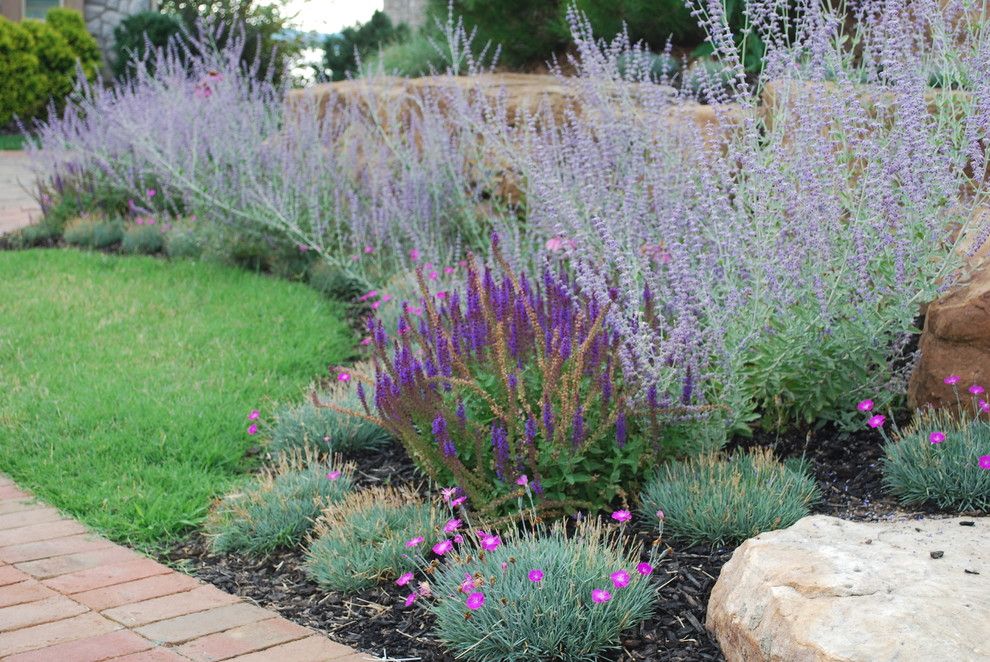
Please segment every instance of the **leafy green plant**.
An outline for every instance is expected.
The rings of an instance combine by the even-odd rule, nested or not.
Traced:
[[[341,502],[326,509],[314,528],[313,539],[307,552],[306,572],[316,582],[327,589],[346,592],[358,591],[383,581],[397,578],[402,572],[413,568],[406,542],[413,538],[435,528],[435,516],[430,506],[424,503],[411,491],[384,487],[368,489],[354,493]]]
[[[114,30],[114,56],[112,66],[114,75],[118,78],[123,78],[131,67],[133,58],[144,59],[149,49],[165,48],[171,39],[175,38],[182,33],[182,22],[171,15],[158,12],[148,11],[126,16]],[[149,74],[154,72],[154,65],[152,61],[147,61]]]
[[[90,81],[94,80],[100,68],[102,60],[99,46],[96,40],[87,30],[83,15],[78,11],[65,8],[53,8],[46,13],[45,22],[56,30],[65,38],[75,55],[86,79]]]
[[[0,88],[0,128],[12,123],[15,116],[25,117],[33,113],[44,96],[44,78],[41,73],[38,57],[35,51],[35,41],[30,31],[21,25],[0,16],[0,78],[4,83]]]
[[[632,42],[643,40],[654,49],[662,49],[669,39],[678,46],[695,47],[704,40],[704,33],[696,18],[691,15],[692,8],[682,0],[575,0],[575,7],[587,16],[598,36],[609,39],[626,29]]]
[[[203,245],[200,234],[192,221],[178,220],[167,231],[164,238],[164,251],[170,258],[199,258],[203,252]]]
[[[428,75],[434,72],[444,72],[449,61],[434,45],[429,36],[421,32],[404,40],[392,43],[377,51],[370,54],[366,61],[366,69],[373,72],[379,70],[388,75],[397,75],[407,77],[415,77]]]
[[[943,411],[922,411],[917,413],[910,426],[898,432],[884,446],[883,472],[885,488],[903,503],[909,505],[930,504],[947,511],[990,511],[990,425],[986,420],[962,413],[957,417]]]
[[[334,452],[351,453],[379,448],[390,441],[390,435],[378,425],[365,418],[341,413],[341,409],[357,412],[362,412],[362,405],[353,385],[339,381],[325,389],[321,389],[320,400],[326,403],[333,403],[338,409],[319,407],[308,401],[296,406],[282,408],[276,415],[271,432],[271,446],[274,451],[282,453],[296,451],[305,447],[312,447],[324,452]],[[358,365],[357,370],[368,370]]]
[[[461,293],[432,292],[420,271],[421,307],[408,306],[395,331],[395,343],[379,320],[371,336],[377,365],[374,378],[355,372],[368,401],[374,400],[374,419],[401,441],[418,466],[440,484],[461,486],[475,507],[487,513],[512,509],[516,505],[517,481],[525,474],[532,483],[538,507],[548,512],[606,508],[623,490],[636,490],[645,473],[660,460],[694,450],[691,431],[679,428],[672,419],[712,416],[695,424],[719,425],[718,406],[691,404],[692,384],[672,386],[676,396],[647,385],[640,400],[631,396],[639,385],[625,371],[616,336],[604,328],[605,308],[596,298],[574,293],[568,276],[547,271],[538,285],[514,273],[500,252],[497,236],[492,247],[502,273],[469,264]],[[718,435],[697,435],[707,447]]]
[[[121,244],[121,249],[123,253],[152,255],[162,252],[165,241],[161,229],[156,225],[135,224],[129,226],[125,232]]]
[[[344,28],[340,33],[329,35],[324,42],[324,59],[326,68],[330,70],[332,81],[344,80],[348,73],[354,73],[357,66],[357,58],[363,59],[377,50],[392,44],[401,43],[410,37],[410,28],[406,24],[393,25],[392,21],[384,12],[377,10],[367,22],[357,26]]]
[[[645,517],[655,519],[662,517],[664,529],[675,537],[694,543],[730,544],[740,542],[761,532],[788,527],[809,513],[809,506],[820,497],[818,487],[802,463],[781,463],[767,450],[755,449],[748,452],[739,452],[730,457],[712,454],[664,465],[644,489],[641,495],[641,508]]]
[[[62,234],[62,230],[43,219],[41,222],[23,228],[14,235],[13,242],[16,247],[23,248],[27,248],[52,244],[58,240]]]
[[[310,453],[298,453],[290,457],[283,456],[277,465],[266,469],[242,491],[230,494],[223,498],[207,520],[206,531],[212,538],[212,548],[218,552],[238,552],[254,555],[263,555],[282,547],[295,546],[309,532],[322,509],[329,504],[343,499],[352,488],[351,468],[337,469],[335,463],[320,463]]]
[[[372,287],[366,279],[321,260],[317,260],[311,264],[308,273],[308,282],[314,288],[330,298],[349,303],[353,303],[361,296],[370,291]]]
[[[570,33],[563,13],[567,3],[556,0],[537,2],[530,0],[502,0],[498,3],[487,0],[453,0],[453,16],[463,18],[465,27],[469,32],[476,29],[476,43],[482,46],[489,42],[492,48],[501,47],[501,62],[510,67],[520,67],[543,62],[554,53],[565,47],[570,41]],[[428,26],[438,20],[442,23],[448,16],[448,0],[430,0],[428,12]]]
[[[25,20],[20,24],[33,35],[39,66],[39,75],[42,80],[43,97],[39,99],[39,105],[31,114],[38,114],[50,100],[58,107],[62,106],[63,100],[72,89],[76,74],[76,55],[66,38],[49,23],[35,20]]]
[[[602,654],[620,647],[620,634],[649,618],[657,605],[657,590],[649,575],[653,565],[639,563],[641,548],[623,549],[619,539],[596,522],[579,526],[574,536],[569,536],[559,524],[544,535],[510,533],[502,544],[482,551],[453,554],[435,575],[431,591],[435,599],[427,605],[436,618],[435,635],[461,659],[481,661],[567,660],[572,661],[598,660]]]
[[[107,219],[96,216],[84,215],[69,222],[65,229],[63,236],[67,244],[88,248],[97,249],[108,248],[121,242],[124,237],[124,226],[123,221],[116,219]]]

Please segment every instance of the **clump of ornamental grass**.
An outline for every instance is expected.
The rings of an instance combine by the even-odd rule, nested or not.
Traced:
[[[306,572],[317,583],[330,590],[352,592],[367,588],[383,581],[396,579],[415,567],[409,556],[408,540],[435,528],[435,515],[431,507],[410,490],[381,487],[355,492],[342,501],[327,508],[317,522],[307,551]]]
[[[983,387],[972,385],[973,390],[965,399],[972,399],[972,408],[964,406],[960,397],[958,411],[954,413],[942,410],[919,410],[908,427],[895,430],[890,437],[884,432],[884,416],[871,413],[867,401],[860,403],[859,410],[870,416],[868,424],[880,431],[884,438],[883,477],[885,488],[907,506],[930,505],[946,511],[990,511],[990,423],[987,418],[990,407],[984,399]]]
[[[602,324],[610,301],[577,293],[567,276],[547,270],[537,283],[514,273],[500,253],[497,235],[491,243],[502,273],[469,262],[463,291],[430,292],[420,269],[422,308],[417,316],[408,304],[392,338],[379,321],[373,322],[372,340],[376,368],[373,376],[353,370],[362,414],[399,438],[415,462],[438,483],[459,485],[477,510],[486,513],[514,508],[518,494],[517,480],[522,474],[528,477],[539,508],[546,510],[600,509],[626,489],[635,489],[644,473],[669,453],[665,440],[667,419],[708,413],[710,408],[692,406],[690,382],[674,396],[650,384],[641,399],[634,397],[642,385],[626,378],[618,335]],[[339,411],[334,403],[319,403]]]
[[[778,462],[770,451],[761,448],[728,456],[710,454],[666,465],[648,482],[641,495],[641,510],[647,518],[659,518],[664,529],[674,537],[693,543],[734,544],[763,532],[788,527],[809,513],[809,508],[819,497],[819,489],[802,462]]]
[[[590,661],[620,647],[622,633],[649,618],[657,607],[657,589],[650,577],[654,569],[653,564],[640,561],[642,551],[639,547],[623,548],[616,529],[609,530],[596,520],[580,524],[570,536],[559,522],[543,533],[508,533],[503,537],[480,531],[463,535],[481,540],[448,555],[446,563],[433,573],[427,609],[436,617],[435,631],[438,638],[459,659],[483,661],[563,660]]]
[[[94,216],[84,215],[70,221],[66,226],[63,237],[67,244],[81,247],[96,249],[108,248],[120,243],[124,236],[124,223],[118,219],[107,219]]]
[[[333,384],[319,391],[318,397],[322,402],[333,403],[336,409],[317,407],[313,402],[307,401],[295,406],[284,407],[277,413],[271,431],[271,449],[279,453],[294,452],[307,447],[315,448],[324,453],[338,452],[349,453],[373,450],[387,444],[391,438],[388,432],[379,425],[365,417],[344,413],[340,410],[361,412],[362,405],[355,386],[350,379],[350,373],[341,369]],[[360,365],[354,369],[362,370]]]
[[[196,225],[195,218],[183,218],[174,220],[164,236],[164,251],[169,257],[178,259],[185,258],[199,258],[203,252],[203,239]]]
[[[341,466],[339,462],[319,462],[314,453],[306,452],[282,457],[276,465],[263,470],[260,475],[240,491],[228,495],[222,499],[207,519],[206,530],[212,541],[212,547],[217,553],[238,552],[251,555],[264,555],[280,548],[298,545],[311,529],[320,512],[330,504],[341,500],[350,492],[352,484],[350,465]]]
[[[128,227],[125,232],[121,244],[121,252],[129,254],[135,254],[152,255],[162,252],[165,242],[161,228],[147,222],[154,220],[149,218],[138,218],[136,223]]]

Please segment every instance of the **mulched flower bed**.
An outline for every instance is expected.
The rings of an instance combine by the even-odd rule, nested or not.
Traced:
[[[298,623],[327,633],[332,639],[377,656],[437,662],[454,660],[431,636],[433,618],[421,608],[403,608],[406,591],[390,584],[349,595],[326,591],[308,579],[301,567],[303,556],[299,550],[282,551],[263,560],[210,552],[208,541],[198,533],[169,550],[162,559],[222,589],[250,599]],[[652,620],[625,634],[621,650],[605,659],[616,661],[653,660],[676,662],[725,660],[704,626],[708,598],[723,564],[730,558],[734,548],[680,545],[670,540],[671,548],[654,575],[661,586],[658,612]],[[846,434],[828,429],[805,435],[761,436],[732,442],[730,449],[757,446],[772,447],[780,457],[806,457],[821,487],[823,498],[813,512],[860,520],[879,520],[905,514],[891,498],[882,493],[880,466],[882,440],[874,430]],[[356,480],[360,486],[406,483],[426,487],[402,449],[395,447],[354,458],[357,465]],[[652,532],[640,531],[629,535],[639,535],[646,543],[652,542]]]

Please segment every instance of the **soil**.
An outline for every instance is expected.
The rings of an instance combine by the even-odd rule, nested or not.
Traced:
[[[285,550],[261,560],[232,554],[213,554],[205,537],[197,533],[169,550],[162,560],[221,588],[276,611],[292,621],[326,633],[330,638],[376,656],[435,662],[450,662],[454,659],[431,637],[432,617],[420,607],[404,608],[405,590],[388,583],[356,594],[329,592],[309,580],[302,569],[303,555],[299,550]],[[655,574],[661,586],[658,613],[638,628],[625,633],[620,650],[603,658],[615,662],[650,660],[677,662],[724,660],[719,648],[704,628],[708,598],[723,564],[730,558],[734,548],[680,545],[675,541],[663,541],[671,547]],[[881,477],[882,439],[874,430],[850,433],[827,429],[811,433],[775,436],[757,434],[753,438],[733,440],[729,449],[769,446],[782,458],[804,458],[821,486],[822,498],[812,512],[859,520],[879,520],[909,514],[899,508],[891,498],[883,494]],[[357,485],[410,484],[425,492],[428,486],[399,446],[351,458],[357,466],[355,476]],[[654,542],[650,533],[632,532],[648,544]]]

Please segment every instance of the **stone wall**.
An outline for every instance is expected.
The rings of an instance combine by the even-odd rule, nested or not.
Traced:
[[[428,0],[384,0],[384,11],[394,23],[406,23],[414,28],[422,26],[425,21],[425,16]]]
[[[112,51],[114,43],[113,31],[123,19],[130,15],[144,11],[156,10],[157,6],[157,0],[85,0],[84,15],[88,30],[98,40],[105,62],[109,63],[112,58]]]

